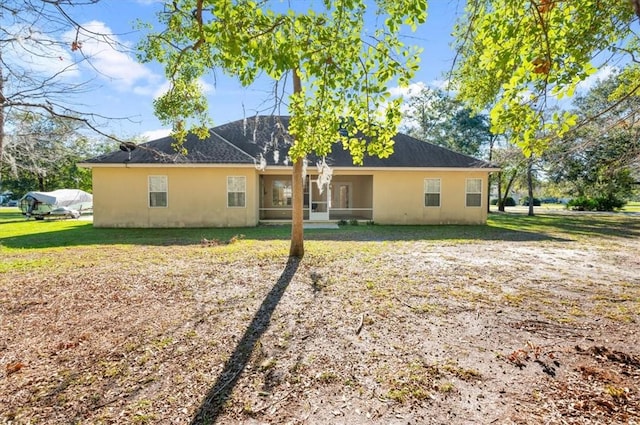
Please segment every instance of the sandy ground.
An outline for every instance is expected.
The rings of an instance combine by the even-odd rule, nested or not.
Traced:
[[[11,253],[3,262],[13,265],[0,274],[0,423],[15,424],[192,424],[640,424],[640,222],[614,234],[596,229],[585,236],[510,234],[507,240],[466,240],[426,241],[418,233],[413,240],[347,241],[325,239],[307,242],[307,254],[300,263],[286,259],[287,241],[240,241],[226,245],[205,243],[189,246],[91,246]]]

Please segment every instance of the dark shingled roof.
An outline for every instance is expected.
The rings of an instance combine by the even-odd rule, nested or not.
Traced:
[[[123,163],[138,164],[255,164],[262,157],[266,160],[267,166],[281,165],[291,165],[286,159],[292,140],[286,131],[289,121],[288,116],[256,116],[242,120],[234,121],[211,129],[209,137],[201,141],[194,134],[189,134],[184,144],[187,153],[179,153],[172,145],[174,139],[166,137],[138,145],[130,152],[120,150],[83,161],[88,164],[119,164]],[[428,168],[495,168],[492,164],[430,143],[421,141],[399,132],[394,138],[394,152],[390,157],[382,159],[365,155],[363,167],[405,167]],[[331,167],[353,167],[351,155],[344,150],[341,143],[336,143],[326,161]],[[315,159],[310,155],[310,160],[313,164]]]

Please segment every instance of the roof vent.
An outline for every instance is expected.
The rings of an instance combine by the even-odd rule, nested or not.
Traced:
[[[120,143],[119,148],[121,151],[129,153],[128,154],[128,159],[124,161],[127,162],[131,160],[131,152],[135,150],[136,148],[136,144],[132,142],[124,142]]]
[[[136,147],[135,143],[131,142],[122,142],[119,147],[120,150],[125,152],[129,152],[129,153],[136,149]]]

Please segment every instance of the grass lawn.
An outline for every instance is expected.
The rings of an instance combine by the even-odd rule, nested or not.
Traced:
[[[640,212],[640,202],[628,202],[623,209],[623,211],[628,212]]]
[[[0,208],[0,249],[7,251],[14,249],[39,249],[89,245],[188,245],[199,244],[206,240],[224,243],[233,238],[252,240],[288,240],[290,236],[290,227],[286,225],[278,226],[260,226],[252,228],[218,228],[130,229],[94,228],[90,221],[68,219],[28,220],[14,208]],[[490,214],[487,226],[467,226],[453,225],[431,226],[415,226],[345,225],[337,232],[333,229],[307,229],[304,236],[308,240],[415,240],[516,240],[539,239],[569,234],[575,236],[588,235],[594,232],[623,236],[627,231],[627,224],[634,225],[637,220],[625,216],[565,215],[548,214],[546,210],[539,211],[538,216],[530,217],[514,214]]]
[[[289,226],[265,226],[237,229],[98,229],[83,220],[27,221],[13,209],[0,207],[0,423],[163,424],[324,424],[489,423],[512,424],[621,424],[640,423],[640,216],[625,214],[490,214],[487,226],[344,226],[339,229],[306,229],[306,257],[300,262],[287,259]]]

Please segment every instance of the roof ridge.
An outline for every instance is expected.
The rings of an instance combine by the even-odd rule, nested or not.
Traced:
[[[399,135],[410,139],[414,142],[418,143],[422,143],[430,145],[436,148],[446,150],[452,153],[470,158],[477,160],[487,162],[472,155],[454,150],[452,148],[434,143],[426,140],[422,140],[415,137],[406,133],[398,131],[394,137],[396,137]]]
[[[212,129],[209,130],[209,131],[211,135],[214,135],[220,139],[220,140],[234,148],[251,159],[255,162],[256,160],[257,159],[242,149],[225,138]]]

